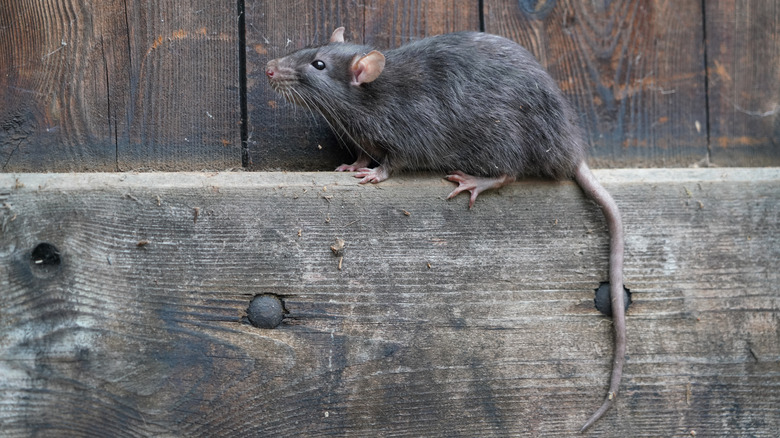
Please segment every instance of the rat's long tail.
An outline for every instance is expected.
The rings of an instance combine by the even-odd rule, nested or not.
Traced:
[[[590,418],[579,432],[584,432],[607,412],[612,406],[618,394],[626,352],[626,330],[623,276],[624,234],[621,216],[617,205],[612,197],[597,180],[583,159],[577,169],[574,178],[586,195],[595,201],[602,210],[607,222],[610,240],[609,278],[612,315],[615,338],[614,343],[614,354],[611,379],[607,396],[603,404]]]

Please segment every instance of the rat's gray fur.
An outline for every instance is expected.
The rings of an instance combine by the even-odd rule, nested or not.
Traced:
[[[386,68],[375,81],[357,86],[350,84],[349,67],[354,57],[370,52],[370,47],[346,43],[332,43],[320,47],[303,49],[277,61],[281,71],[296,71],[297,77],[292,80],[274,83],[274,88],[321,113],[350,146],[359,147],[389,171],[427,169],[446,171],[459,170],[469,174],[493,177],[505,174],[517,177],[530,176],[571,179],[577,166],[585,157],[582,138],[569,105],[552,79],[526,50],[509,40],[498,36],[474,32],[460,32],[423,39],[385,52]],[[310,65],[317,58],[327,65],[326,70],[318,70]]]

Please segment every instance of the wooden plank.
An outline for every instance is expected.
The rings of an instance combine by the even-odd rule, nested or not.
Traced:
[[[220,170],[241,167],[241,126],[238,43],[238,14],[235,2],[215,2],[208,0],[155,0],[151,1],[134,1],[128,4],[126,13],[130,29],[128,48],[131,54],[131,78],[126,125],[128,140],[117,145],[119,169],[188,170],[216,169]]]
[[[340,164],[355,161],[319,116],[314,117],[306,110],[287,103],[269,87],[264,74],[264,67],[267,61],[287,54],[304,46],[325,43],[335,27],[346,26],[345,38],[352,42],[374,44],[381,48],[395,46],[408,40],[456,30],[478,29],[479,21],[477,1],[455,2],[451,0],[421,1],[375,0],[358,4],[344,0],[288,0],[265,1],[246,4],[247,33],[248,123],[250,168],[254,170],[331,170]]]
[[[465,197],[444,201],[452,186],[435,175],[396,177],[379,185],[359,186],[349,175],[328,173],[141,174],[0,174],[0,407],[3,436],[110,436],[120,430],[130,435],[245,436],[572,436],[605,395],[612,351],[609,320],[593,310],[593,290],[606,276],[607,242],[603,217],[571,182],[522,181],[481,197],[470,211]],[[596,171],[623,210],[627,234],[626,280],[635,301],[628,315],[629,343],[623,390],[615,408],[589,432],[596,436],[775,436],[780,428],[780,172],[777,168]],[[252,296],[265,293],[280,295],[288,313],[277,329],[256,329],[242,318]],[[338,237],[346,242],[341,268],[330,247]],[[36,249],[43,241],[58,248],[59,264],[51,252]]]
[[[479,30],[479,5],[478,1],[436,0],[423,1],[417,0],[408,1],[386,0],[371,0],[366,2],[365,19],[365,39],[368,43],[381,48],[392,48],[400,46],[411,41],[434,35],[448,33],[463,30]]]
[[[780,166],[780,67],[780,1],[732,1],[705,2],[706,9],[707,55],[712,161],[719,166]]]
[[[4,171],[79,171],[143,169],[176,170],[224,169],[241,166],[240,115],[238,78],[237,19],[235,4],[228,7],[204,0],[108,1],[98,3],[81,0],[48,0],[40,2],[9,0],[0,7],[0,57],[3,61],[0,72],[0,111],[0,161]]]
[[[111,1],[101,8],[103,21],[94,18],[85,2],[77,0],[49,0],[34,2],[19,0],[5,0],[0,6],[0,139],[0,163],[3,171],[88,170],[114,170],[116,165],[116,148],[113,138],[114,126],[110,123],[107,81],[109,75],[116,77],[122,73],[105,58],[101,27],[112,27],[118,32],[128,31],[124,23],[109,17],[123,17],[118,2]]]
[[[680,2],[628,0],[604,2],[561,1],[557,2],[519,2],[512,0],[484,0],[485,31],[506,36],[527,47],[551,73],[578,111],[591,145],[591,164],[614,167],[655,166],[688,166],[707,159],[707,126],[701,2]]]

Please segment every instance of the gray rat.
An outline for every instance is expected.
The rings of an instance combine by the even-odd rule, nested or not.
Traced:
[[[586,430],[612,406],[618,393],[626,351],[626,334],[623,279],[624,236],[621,216],[614,200],[592,174],[585,160],[585,143],[573,111],[554,81],[526,49],[506,38],[479,32],[460,32],[428,37],[382,53],[370,47],[344,42],[344,27],[334,30],[328,45],[305,48],[267,64],[266,73],[272,88],[290,101],[322,114],[336,134],[358,154],[355,163],[338,166],[337,171],[355,171],[361,183],[378,183],[388,178],[394,171],[424,169],[449,172],[446,178],[458,184],[447,199],[466,191],[470,192],[470,209],[481,191],[499,188],[521,177],[537,177],[575,180],[586,194],[597,203],[605,215],[610,236],[610,292],[615,338],[615,350],[608,396],[602,405],[585,424],[581,431]],[[372,160],[379,165],[369,169]]]

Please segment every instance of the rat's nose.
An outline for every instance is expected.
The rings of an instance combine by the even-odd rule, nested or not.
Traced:
[[[278,68],[277,63],[273,60],[269,62],[268,63],[266,67],[265,72],[265,73],[269,79],[273,79],[274,77],[278,72]]]

